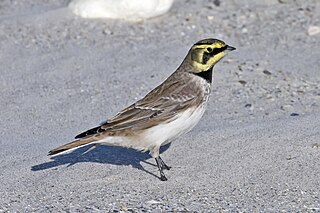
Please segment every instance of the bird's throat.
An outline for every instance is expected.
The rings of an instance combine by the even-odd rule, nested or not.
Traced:
[[[212,81],[212,76],[213,68],[208,69],[210,70],[200,72],[198,73],[192,73],[204,79],[209,83],[213,82]]]

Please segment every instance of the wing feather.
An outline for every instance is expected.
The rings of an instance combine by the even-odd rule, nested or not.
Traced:
[[[76,138],[81,138],[106,131],[135,130],[139,130],[152,127],[163,121],[172,119],[175,115],[189,106],[196,102],[199,94],[195,94],[192,85],[190,87],[190,83],[183,82],[176,80],[178,81],[169,81],[165,84],[160,85],[149,93],[142,99],[128,107],[124,109],[115,116],[99,126],[77,135]]]

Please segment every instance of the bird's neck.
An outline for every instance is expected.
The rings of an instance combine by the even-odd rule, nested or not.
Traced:
[[[210,70],[200,72],[198,73],[191,73],[198,76],[204,79],[209,83],[212,83],[212,77],[213,71],[213,67],[209,69]]]

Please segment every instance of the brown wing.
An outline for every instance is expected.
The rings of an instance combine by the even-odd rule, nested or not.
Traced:
[[[142,99],[118,113],[116,116],[99,126],[77,135],[76,138],[81,138],[90,135],[106,131],[116,131],[128,129],[135,130],[139,130],[152,127],[159,122],[173,118],[178,113],[187,107],[197,102],[199,95],[195,93],[195,85],[190,82],[183,82],[176,80],[176,81],[172,79],[171,81],[165,81],[164,83],[153,90]]]

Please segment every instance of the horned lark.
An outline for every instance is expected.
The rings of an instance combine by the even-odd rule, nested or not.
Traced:
[[[149,151],[151,155],[155,160],[160,172],[160,180],[166,181],[167,179],[163,171],[165,169],[169,170],[171,168],[163,162],[159,154],[160,147],[170,142],[175,138],[191,130],[200,120],[205,110],[209,97],[213,71],[213,66],[225,56],[230,51],[235,50],[235,48],[227,45],[221,40],[211,38],[202,40],[193,45],[182,63],[172,75],[167,78],[164,82],[150,92],[143,98],[135,103],[119,112],[118,114],[101,125],[86,131],[76,136],[74,141],[59,147],[50,151],[48,155],[54,155],[71,149],[90,144],[104,144],[132,148],[142,151]]]

